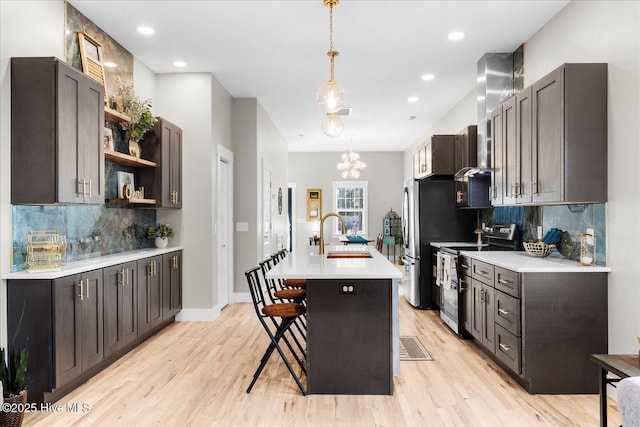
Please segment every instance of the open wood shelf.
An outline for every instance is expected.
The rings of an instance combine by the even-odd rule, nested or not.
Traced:
[[[105,117],[105,121],[107,122],[116,123],[131,122],[131,118],[129,116],[107,107],[104,107]]]
[[[128,166],[136,168],[153,167],[157,167],[157,163],[142,159],[137,159],[136,157],[123,153],[105,149],[105,160],[112,163],[116,163],[121,165]]]
[[[154,205],[158,202],[157,201],[156,199],[108,199],[107,201],[108,203],[127,204],[141,204]]]

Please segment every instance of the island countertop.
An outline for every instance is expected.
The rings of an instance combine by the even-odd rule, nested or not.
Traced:
[[[304,249],[300,248],[288,255],[266,273],[268,278],[278,278],[282,279],[290,278],[325,279],[366,279],[371,278],[402,279],[402,272],[372,246],[356,245],[326,245],[324,255],[318,255],[318,246],[309,246]],[[335,252],[369,252],[371,258],[327,258],[327,254]]]

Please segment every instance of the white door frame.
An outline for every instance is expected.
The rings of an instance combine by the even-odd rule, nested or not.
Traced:
[[[218,302],[219,309],[222,309],[225,305],[233,303],[234,289],[234,259],[233,207],[234,203],[233,182],[233,152],[221,145],[217,145],[216,159],[217,179],[217,199],[216,222],[215,226],[216,234],[216,269],[217,273],[216,277]],[[222,233],[218,233],[219,226],[218,222],[218,211],[223,203],[227,203],[226,212],[227,222],[225,225],[228,232],[226,237]],[[221,185],[221,171],[220,162],[228,163],[227,176],[228,189],[222,192]],[[225,243],[227,252],[227,265],[220,265],[219,250]],[[227,270],[227,275],[228,283],[221,283],[220,273],[223,269]],[[220,195],[226,193],[226,199],[222,200]],[[227,294],[225,299],[225,289]]]
[[[297,239],[296,238],[296,222],[297,224],[296,215],[296,202],[295,204],[296,183],[288,183],[288,189],[291,189],[291,199],[288,199],[288,203],[291,207],[291,216],[290,220],[291,232],[291,243],[286,247],[290,247],[292,252],[295,248]]]
[[[273,246],[272,242],[273,236],[273,225],[272,202],[272,190],[273,170],[272,166],[264,157],[262,160],[261,201],[262,199],[261,207],[262,213],[261,217],[262,245],[260,259],[265,259],[273,253]]]

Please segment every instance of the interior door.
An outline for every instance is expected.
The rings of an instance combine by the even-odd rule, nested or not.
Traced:
[[[231,297],[233,294],[233,266],[232,243],[233,203],[233,154],[219,145],[218,154],[217,209],[217,223],[216,228],[217,232],[216,236],[217,242],[217,284],[218,306],[222,309],[231,302]]]

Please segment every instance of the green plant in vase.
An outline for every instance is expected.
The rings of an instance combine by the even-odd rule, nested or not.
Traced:
[[[158,224],[155,226],[149,227],[147,230],[147,237],[153,239],[154,239],[156,247],[163,248],[167,246],[168,242],[168,238],[176,236],[173,229],[170,224]]]
[[[121,123],[121,128],[128,132],[129,146],[129,150],[130,154],[138,159],[140,158],[140,149],[139,142],[143,137],[153,126],[157,121],[151,111],[151,102],[142,100],[136,96],[132,86],[125,85],[121,85],[114,96],[111,97],[111,103],[115,109],[130,117],[131,121]]]
[[[6,354],[5,348],[0,348],[0,381],[2,385],[3,402],[8,405],[9,410],[0,409],[0,426],[7,426],[12,425],[21,426],[24,415],[24,409],[27,397],[27,393],[26,389],[30,382],[27,373],[27,368],[29,356],[28,352],[26,348],[26,343],[20,347],[16,347],[15,342],[16,338],[21,328],[24,312],[24,303],[21,315],[13,337],[11,350]]]

